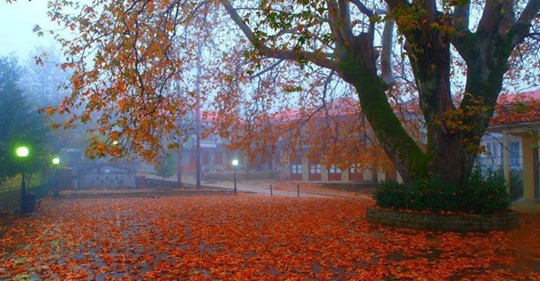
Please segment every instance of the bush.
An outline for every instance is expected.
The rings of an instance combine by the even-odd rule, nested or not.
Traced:
[[[406,203],[408,194],[412,193],[409,191],[411,188],[393,181],[383,181],[377,185],[374,195],[375,200],[376,198],[377,205],[383,208],[397,208],[395,209],[407,208],[408,204]]]
[[[423,183],[419,182],[409,186],[389,181],[382,182],[377,186],[374,197],[378,206],[383,208],[404,209],[416,211],[447,212],[462,212],[480,214],[492,214],[507,211],[511,203],[510,198],[504,178],[498,173],[489,171],[484,174],[476,168],[469,180],[464,184],[460,186],[439,180]]]

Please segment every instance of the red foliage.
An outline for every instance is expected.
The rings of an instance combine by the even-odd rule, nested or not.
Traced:
[[[540,240],[540,214],[522,215],[522,225],[515,231],[481,234],[435,233],[431,232],[388,228],[368,223],[365,219],[365,208],[374,204],[371,200],[336,198],[289,198],[288,197],[236,196],[142,198],[116,199],[91,199],[48,201],[37,216],[29,218],[11,218],[0,229],[0,278],[52,280],[113,280],[338,280],[539,280]]]

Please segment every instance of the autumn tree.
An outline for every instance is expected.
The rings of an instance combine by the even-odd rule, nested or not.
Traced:
[[[361,1],[319,1],[301,2],[295,11],[272,1],[263,1],[260,6],[261,16],[257,19],[242,14],[228,1],[221,1],[233,19],[261,55],[281,59],[288,59],[313,63],[336,71],[342,79],[354,86],[359,97],[361,106],[379,141],[406,182],[437,178],[456,183],[467,181],[477,152],[476,148],[487,126],[502,85],[512,51],[530,35],[532,22],[538,20],[539,2],[534,0],[519,4],[506,1],[487,1],[474,31],[471,27],[474,15],[471,9],[478,8],[475,2],[399,1],[389,0],[386,18],[395,20],[405,46],[405,53],[409,60],[414,75],[427,132],[427,145],[425,150],[421,149],[406,132],[396,116],[386,97],[388,86],[378,63],[379,52],[376,47],[377,25],[381,18],[377,8]],[[465,95],[458,105],[454,105],[451,84],[452,47],[456,49],[467,65]],[[477,110],[479,104],[483,109]]]
[[[60,104],[64,98],[70,93],[70,88],[59,87],[70,77],[71,73],[60,68],[60,64],[63,62],[60,54],[60,50],[54,48],[36,47],[26,59],[23,64],[24,74],[21,78],[21,87],[24,91],[26,96],[31,100],[34,106],[39,107],[54,106]]]
[[[213,117],[217,132],[228,140],[227,148],[243,153],[251,165],[257,165],[266,160],[271,168],[273,160],[279,159],[285,166],[292,161],[298,162],[306,156],[310,162],[345,169],[352,166],[362,169],[387,167],[388,158],[384,156],[358,104],[358,99],[350,87],[343,83],[335,73],[326,69],[311,65],[299,68],[297,63],[285,60],[259,60],[250,50],[242,49],[243,53],[233,48],[233,51],[225,55],[219,64],[221,72],[217,75],[218,93],[213,102],[216,113]]]
[[[24,95],[20,85],[21,77],[24,73],[15,57],[0,57],[0,182],[7,177],[15,176],[21,169],[21,164],[15,154],[16,146],[25,145],[31,149],[31,153],[25,165],[30,172],[39,171],[38,169],[49,166],[50,132],[43,119],[31,105]]]
[[[49,106],[58,106],[66,96],[70,95],[71,87],[62,83],[68,81],[72,73],[67,69],[63,70],[60,66],[62,60],[59,49],[52,48],[36,47],[22,63],[24,75],[21,75],[20,82],[20,86],[24,93],[25,98],[31,105],[35,109],[43,108]],[[58,153],[62,148],[74,148],[83,150],[85,146],[85,139],[87,136],[85,132],[87,128],[91,128],[94,125],[90,123],[85,126],[80,126],[64,130],[55,130],[51,132],[52,136],[55,141],[51,143],[53,147],[54,153]],[[66,119],[66,116],[43,116],[47,124],[58,123]],[[77,109],[73,109],[73,113],[80,113]]]
[[[310,76],[312,72],[333,73],[356,94],[363,115],[371,126],[378,141],[406,183],[437,179],[459,184],[468,179],[477,153],[480,139],[486,130],[509,67],[520,62],[512,59],[515,53],[530,54],[537,48],[540,0],[507,1],[419,1],[387,0],[383,3],[356,0],[296,1],[159,1],[140,0],[107,2],[95,1],[90,4],[74,4],[80,14],[71,14],[64,8],[72,2],[57,0],[52,2],[50,14],[53,19],[80,33],[76,38],[60,39],[70,60],[64,66],[75,68],[72,80],[74,92],[60,107],[48,111],[69,113],[71,107],[84,106],[87,112],[72,119],[66,125],[90,119],[89,112],[101,112],[99,133],[107,135],[109,141],[121,141],[122,145],[138,151],[152,151],[168,132],[180,133],[174,122],[180,109],[193,105],[194,91],[186,91],[186,96],[171,95],[170,86],[172,80],[188,81],[193,75],[184,68],[204,54],[195,50],[201,40],[215,40],[214,53],[207,55],[208,83],[206,89],[197,89],[208,99],[215,97],[228,101],[229,108],[235,108],[238,98],[246,89],[237,87],[232,91],[222,91],[227,86],[257,76],[267,68],[285,64],[284,70],[292,68],[305,76],[283,74],[262,94],[256,100],[269,102],[268,112],[276,112],[282,95],[302,91],[316,97],[322,93],[320,80]],[[401,55],[414,78],[410,83],[417,96],[426,133],[425,144],[420,144],[408,133],[388,98],[395,84],[392,61],[394,42],[401,43]],[[230,54],[233,50],[243,52],[246,73],[237,80],[234,76],[219,74],[232,68],[215,55]],[[466,79],[462,92],[452,87],[454,79]],[[463,62],[463,78],[454,69],[456,62]],[[95,147],[107,152],[108,144],[96,143]],[[239,29],[245,38],[231,38]],[[247,42],[252,46],[251,52],[241,49]],[[394,22],[397,27],[397,40],[393,38]],[[238,29],[230,29],[231,19]],[[303,100],[302,105],[309,107],[309,100]],[[213,87],[210,81],[221,81]]]

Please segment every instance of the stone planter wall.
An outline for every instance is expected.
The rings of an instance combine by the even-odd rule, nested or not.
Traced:
[[[396,210],[384,210],[373,208],[367,208],[367,221],[388,226],[406,228],[434,231],[472,232],[485,232],[517,228],[519,224],[519,218],[518,213],[512,212],[502,215],[447,215],[423,213],[403,212]]]

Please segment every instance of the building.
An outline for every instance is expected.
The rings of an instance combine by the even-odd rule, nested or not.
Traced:
[[[309,122],[298,122],[301,116],[298,110],[292,111],[282,111],[274,114],[266,126],[273,127],[289,127],[281,130],[288,133],[282,134],[272,143],[254,146],[255,151],[268,150],[263,153],[257,154],[250,164],[247,156],[240,151],[228,149],[230,143],[228,139],[220,137],[214,134],[207,134],[200,142],[201,171],[202,177],[217,177],[217,174],[229,174],[234,168],[231,164],[233,159],[239,160],[238,172],[252,179],[269,178],[296,181],[334,181],[375,182],[380,180],[389,179],[398,180],[399,176],[393,168],[388,165],[382,169],[375,168],[373,163],[366,165],[365,156],[359,157],[364,159],[363,163],[355,162],[343,169],[343,165],[338,165],[339,157],[334,158],[335,164],[323,164],[330,162],[318,156],[321,147],[316,144],[325,146],[324,140],[313,140],[311,130],[320,130],[328,115],[315,115],[311,117]],[[331,119],[340,125],[330,130],[346,130],[356,134],[344,134],[351,140],[344,140],[344,146],[359,145],[358,139],[364,139],[362,146],[374,146],[365,135],[370,133],[368,123],[362,118],[358,119],[358,102],[351,99],[340,99],[330,104],[326,113],[331,115]],[[196,135],[193,134],[180,153],[177,160],[182,176],[195,176],[196,170]],[[215,114],[204,114],[199,123],[202,129],[211,129],[213,125],[210,117]],[[302,138],[302,143],[291,144],[297,141]],[[362,130],[357,130],[358,126],[364,126]],[[303,124],[298,127],[297,123]]]
[[[75,149],[63,149],[60,154],[61,159],[64,159],[62,165],[70,169],[62,169],[63,180],[64,184],[62,189],[89,189],[100,188],[115,189],[136,188],[136,173],[135,164],[123,162],[113,162],[108,159],[91,160],[86,158],[81,150]],[[71,176],[71,182],[69,179]]]
[[[515,95],[502,95],[499,99],[499,107],[488,128],[489,135],[484,138],[482,142],[487,148],[487,154],[481,156],[480,161],[483,165],[490,161],[502,168],[507,181],[510,181],[510,174],[512,170],[521,170],[523,175],[523,199],[528,200],[540,200],[540,165],[539,161],[540,133],[540,90]]]
[[[92,189],[96,188],[117,189],[136,189],[136,171],[132,165],[124,163],[85,163],[80,165],[78,169],[77,186],[78,189]]]

